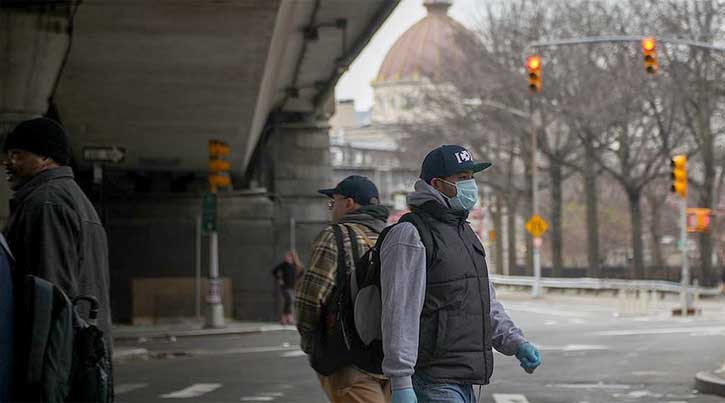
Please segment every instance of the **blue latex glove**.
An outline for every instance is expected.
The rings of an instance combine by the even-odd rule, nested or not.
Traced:
[[[516,354],[516,358],[520,361],[520,366],[529,374],[533,373],[536,368],[542,364],[541,355],[536,347],[529,343],[523,343],[518,349]]]
[[[403,389],[393,390],[392,395],[392,403],[417,403],[418,401],[415,393],[412,388],[407,388]]]

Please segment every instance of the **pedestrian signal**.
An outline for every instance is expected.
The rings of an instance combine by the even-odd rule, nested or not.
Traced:
[[[709,231],[710,227],[712,211],[707,208],[687,208],[687,226],[688,232],[705,232]]]

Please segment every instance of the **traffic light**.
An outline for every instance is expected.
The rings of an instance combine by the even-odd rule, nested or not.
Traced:
[[[527,58],[526,65],[528,76],[528,80],[529,88],[531,92],[540,92],[542,88],[541,69],[541,58],[537,55],[532,55]]]
[[[652,74],[656,74],[659,69],[657,59],[656,42],[655,38],[650,37],[642,39],[642,46],[644,61],[644,66],[647,73]]]
[[[687,220],[688,232],[705,232],[709,231],[712,213],[710,209],[706,208],[687,208]]]
[[[681,198],[686,198],[687,194],[687,156],[683,155],[677,155],[671,158],[671,166],[672,170],[671,173],[672,181],[671,192],[679,194]]]
[[[230,155],[230,147],[225,143],[219,140],[209,140],[209,160],[208,167],[210,172],[209,175],[209,183],[211,188],[211,192],[216,192],[218,188],[222,188],[231,186],[231,179],[228,172],[231,168],[231,164],[227,161],[226,161],[221,158]]]

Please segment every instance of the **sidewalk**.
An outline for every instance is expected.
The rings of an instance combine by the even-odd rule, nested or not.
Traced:
[[[204,328],[204,320],[188,320],[181,322],[167,324],[134,326],[130,325],[113,325],[113,331],[114,347],[113,360],[120,360],[132,358],[138,358],[143,359],[148,358],[149,352],[146,348],[140,347],[136,344],[144,343],[154,339],[162,339],[175,340],[176,338],[247,334],[280,331],[296,331],[296,326],[281,325],[275,322],[246,322],[227,320],[225,328]],[[123,346],[128,343],[133,346]]]
[[[695,377],[696,387],[701,393],[713,394],[725,397],[725,362],[720,369],[712,371],[704,371],[697,373]]]

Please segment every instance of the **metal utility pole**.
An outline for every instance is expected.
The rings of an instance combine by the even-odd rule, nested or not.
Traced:
[[[532,203],[533,217],[539,217],[538,188],[538,162],[537,153],[538,149],[536,127],[534,116],[533,98],[530,101],[531,121],[530,125],[531,137],[532,190]],[[532,295],[535,299],[541,297],[541,273],[540,250],[542,242],[540,236],[535,235],[533,241],[533,258],[534,284],[532,288]]]
[[[209,164],[210,173],[209,178],[210,192],[204,194],[203,201],[203,227],[208,234],[209,244],[209,275],[208,279],[207,306],[205,326],[211,328],[220,328],[225,326],[224,319],[224,311],[222,301],[222,287],[223,283],[219,273],[219,262],[217,220],[217,188],[222,187],[227,187],[232,184],[228,172],[230,168],[230,163],[221,159],[230,153],[229,145],[217,140],[209,140],[209,153],[210,157]]]
[[[682,316],[687,316],[692,308],[692,302],[691,293],[689,292],[690,280],[687,239],[687,200],[685,196],[680,199],[680,215],[679,219],[680,223],[680,239],[679,243],[682,254],[681,289],[680,297],[681,301]]]

